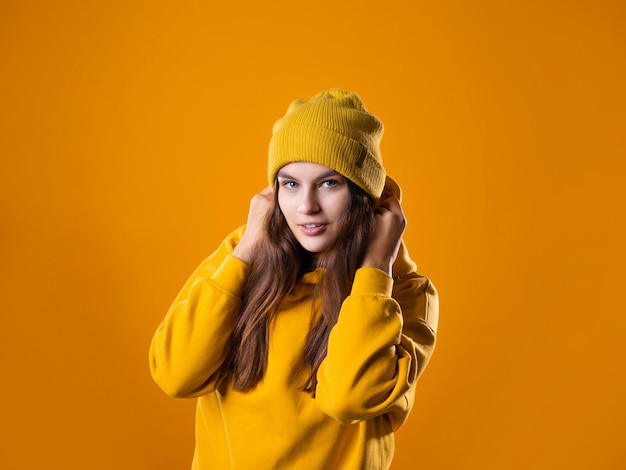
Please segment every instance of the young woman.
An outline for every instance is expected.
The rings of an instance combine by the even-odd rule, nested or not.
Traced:
[[[376,470],[389,468],[394,450],[394,432],[405,422],[413,404],[416,382],[433,352],[438,315],[437,293],[430,280],[418,274],[402,240],[406,222],[401,206],[399,186],[385,174],[379,149],[382,125],[354,93],[334,89],[292,103],[285,116],[275,124],[269,151],[269,188],[252,198],[247,224],[229,235],[218,249],[204,261],[188,280],[153,337],[149,355],[152,375],[165,392],[174,397],[197,397],[196,444],[192,469],[235,469]]]

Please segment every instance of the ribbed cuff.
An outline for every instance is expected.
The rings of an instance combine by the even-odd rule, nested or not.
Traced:
[[[361,267],[356,271],[351,293],[351,295],[376,294],[391,297],[393,286],[393,279],[386,273],[376,268],[370,267]]]

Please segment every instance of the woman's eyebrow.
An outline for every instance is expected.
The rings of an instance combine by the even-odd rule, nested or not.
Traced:
[[[331,177],[340,176],[340,174],[333,170],[329,171],[319,175],[314,179],[317,181],[322,180]],[[277,174],[277,178],[287,179],[291,180],[298,181],[298,178],[292,176],[280,170]]]
[[[292,176],[287,174],[287,173],[280,171],[277,174],[277,178],[280,178],[294,180],[297,179]]]

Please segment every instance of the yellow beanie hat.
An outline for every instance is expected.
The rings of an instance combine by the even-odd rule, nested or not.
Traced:
[[[352,181],[376,200],[380,198],[385,187],[390,194],[400,198],[400,190],[396,183],[387,176],[382,164],[382,159],[379,146],[383,131],[383,124],[376,116],[367,111],[358,94],[339,89],[330,89],[319,93],[308,99],[294,100],[289,107],[285,116],[275,123],[269,149],[268,175],[270,186],[274,188],[276,175],[282,166],[292,162],[309,162],[327,166]]]

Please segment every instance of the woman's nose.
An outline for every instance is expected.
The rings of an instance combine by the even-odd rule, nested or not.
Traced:
[[[320,208],[316,195],[314,191],[304,191],[301,196],[298,207],[298,211],[302,214],[310,214],[318,212]]]

